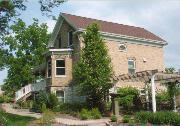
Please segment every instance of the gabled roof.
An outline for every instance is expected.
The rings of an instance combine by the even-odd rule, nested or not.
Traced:
[[[100,20],[89,18],[79,16],[63,13],[61,13],[61,16],[65,18],[70,24],[78,30],[79,29],[86,29],[86,27],[90,24],[95,22],[99,24],[100,28],[100,31],[103,32],[116,34],[130,36],[130,37],[134,37],[141,38],[149,40],[153,40],[157,41],[161,44],[167,44],[166,41],[159,37],[147,30],[143,28],[132,26],[126,25],[110,22]]]

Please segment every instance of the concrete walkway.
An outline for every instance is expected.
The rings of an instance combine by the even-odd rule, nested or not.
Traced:
[[[14,109],[12,104],[7,103],[3,103],[5,104],[2,104],[2,108],[5,112],[18,115],[24,116],[28,116],[32,117],[37,118],[37,119],[41,117],[41,113],[28,112],[30,111],[27,109]]]
[[[91,120],[76,120],[61,118],[56,118],[55,121],[57,123],[61,126],[111,126],[109,122],[111,120],[107,119],[103,119]]]
[[[64,118],[60,117],[62,118],[55,118],[54,120],[54,124],[55,122],[56,126],[111,126],[109,122],[111,120],[109,119],[105,119],[89,120],[77,120]],[[24,116],[28,116],[33,117],[39,119],[42,115],[43,114],[31,112],[30,113],[28,109],[14,109],[12,104],[7,103],[3,103],[5,104],[2,104],[2,109],[6,111],[8,113]]]

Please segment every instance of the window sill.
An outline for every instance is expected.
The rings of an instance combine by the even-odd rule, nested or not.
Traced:
[[[55,77],[66,77],[66,75],[55,75]]]

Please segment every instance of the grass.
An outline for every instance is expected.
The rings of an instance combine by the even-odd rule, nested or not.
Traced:
[[[36,119],[32,117],[22,116],[17,115],[8,113],[4,113],[5,118],[6,116],[7,122],[7,126],[25,126],[31,121],[32,121]]]

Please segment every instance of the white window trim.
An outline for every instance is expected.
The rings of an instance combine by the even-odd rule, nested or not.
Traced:
[[[127,45],[123,43],[119,44],[118,45],[118,51],[123,52],[127,52]],[[120,50],[119,47],[123,45],[124,47],[125,45],[125,50]]]
[[[47,61],[47,70],[46,75],[47,73],[47,78],[52,78],[52,63],[51,59]],[[48,67],[48,62],[51,62],[51,76],[48,76],[48,71],[49,65]]]
[[[128,66],[128,72],[129,70],[130,69],[134,69],[136,73],[136,61],[133,59],[128,59],[128,62],[131,61],[135,62],[134,63],[134,68],[130,68],[129,67],[129,63]]]
[[[65,59],[56,59],[55,62],[55,77],[66,77],[66,63]],[[65,68],[65,75],[56,75],[56,68]],[[64,60],[65,62],[65,67],[56,67],[56,61],[58,60]]]

